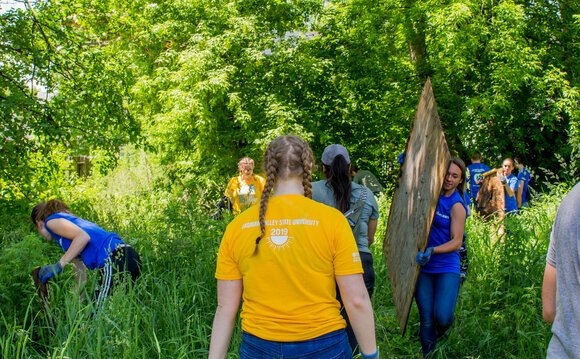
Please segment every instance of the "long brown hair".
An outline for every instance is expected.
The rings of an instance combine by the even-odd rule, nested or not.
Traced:
[[[36,226],[37,221],[44,221],[51,215],[55,213],[63,212],[67,213],[71,213],[69,207],[63,202],[57,199],[53,199],[46,202],[42,202],[38,204],[32,209],[31,214],[31,219],[32,223]]]
[[[259,243],[265,233],[265,216],[269,199],[276,180],[279,178],[285,179],[291,177],[302,177],[302,182],[304,189],[304,195],[310,199],[312,196],[312,179],[311,174],[314,163],[311,149],[307,142],[297,136],[291,135],[278,137],[271,142],[267,148],[264,157],[264,169],[266,176],[266,181],[260,202],[259,216],[260,230],[260,234],[256,240],[256,244],[255,253],[257,253]]]
[[[457,187],[457,189],[463,200],[465,200],[465,196],[464,191],[465,193],[466,173],[466,168],[465,164],[461,158],[457,157],[451,157],[449,165],[453,164],[452,163],[456,165],[460,168],[461,172],[461,180]]]
[[[323,172],[327,180],[327,185],[331,186],[333,190],[333,194],[336,202],[337,209],[344,213],[350,208],[351,190],[352,192],[350,173],[350,165],[342,155],[337,155],[332,161],[331,166],[323,164]]]

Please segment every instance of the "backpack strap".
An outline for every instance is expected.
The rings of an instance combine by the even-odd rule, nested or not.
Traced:
[[[368,190],[365,186],[361,186],[362,193],[360,197],[356,203],[346,212],[344,214],[348,221],[351,226],[352,231],[356,239],[358,236],[358,231],[360,227],[360,217],[362,213],[362,210],[366,201]]]

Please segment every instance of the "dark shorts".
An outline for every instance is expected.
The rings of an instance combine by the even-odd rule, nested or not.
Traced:
[[[106,261],[104,267],[100,269],[98,286],[95,294],[96,296],[96,305],[97,307],[101,306],[104,300],[109,294],[113,288],[124,280],[129,279],[133,282],[139,277],[141,264],[139,255],[134,248],[126,244],[118,245]]]

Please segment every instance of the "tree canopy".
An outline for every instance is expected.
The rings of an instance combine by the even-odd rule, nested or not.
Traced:
[[[122,144],[137,143],[158,154],[170,179],[224,178],[232,174],[237,160],[247,154],[259,161],[265,145],[278,134],[295,133],[309,140],[318,155],[327,144],[339,142],[347,146],[358,165],[376,172],[385,181],[396,176],[396,156],[403,151],[422,85],[429,76],[432,80],[441,118],[451,150],[467,160],[470,153],[479,150],[490,165],[497,165],[501,157],[520,155],[529,165],[559,172],[558,158],[577,168],[580,121],[578,110],[579,43],[580,19],[575,1],[476,1],[468,0],[430,1],[400,0],[286,1],[282,0],[202,1],[198,0],[158,1],[50,0],[1,13],[0,102],[2,120],[0,150],[3,164],[0,177],[2,199],[12,199],[45,191],[47,184],[35,179],[65,166],[66,155],[101,153],[114,157]]]

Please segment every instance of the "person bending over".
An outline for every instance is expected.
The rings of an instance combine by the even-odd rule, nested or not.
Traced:
[[[95,295],[97,308],[100,306],[118,280],[118,273],[127,274],[134,282],[140,274],[140,259],[138,253],[130,245],[125,243],[117,234],[108,232],[95,224],[72,214],[66,204],[59,200],[54,199],[36,205],[31,212],[31,219],[39,234],[48,241],[54,241],[64,252],[63,256],[55,263],[42,266],[38,273],[39,279],[44,283],[60,273],[67,264],[73,263],[76,270],[77,285],[80,287],[86,281],[86,268],[93,270],[99,270],[99,279]]]

